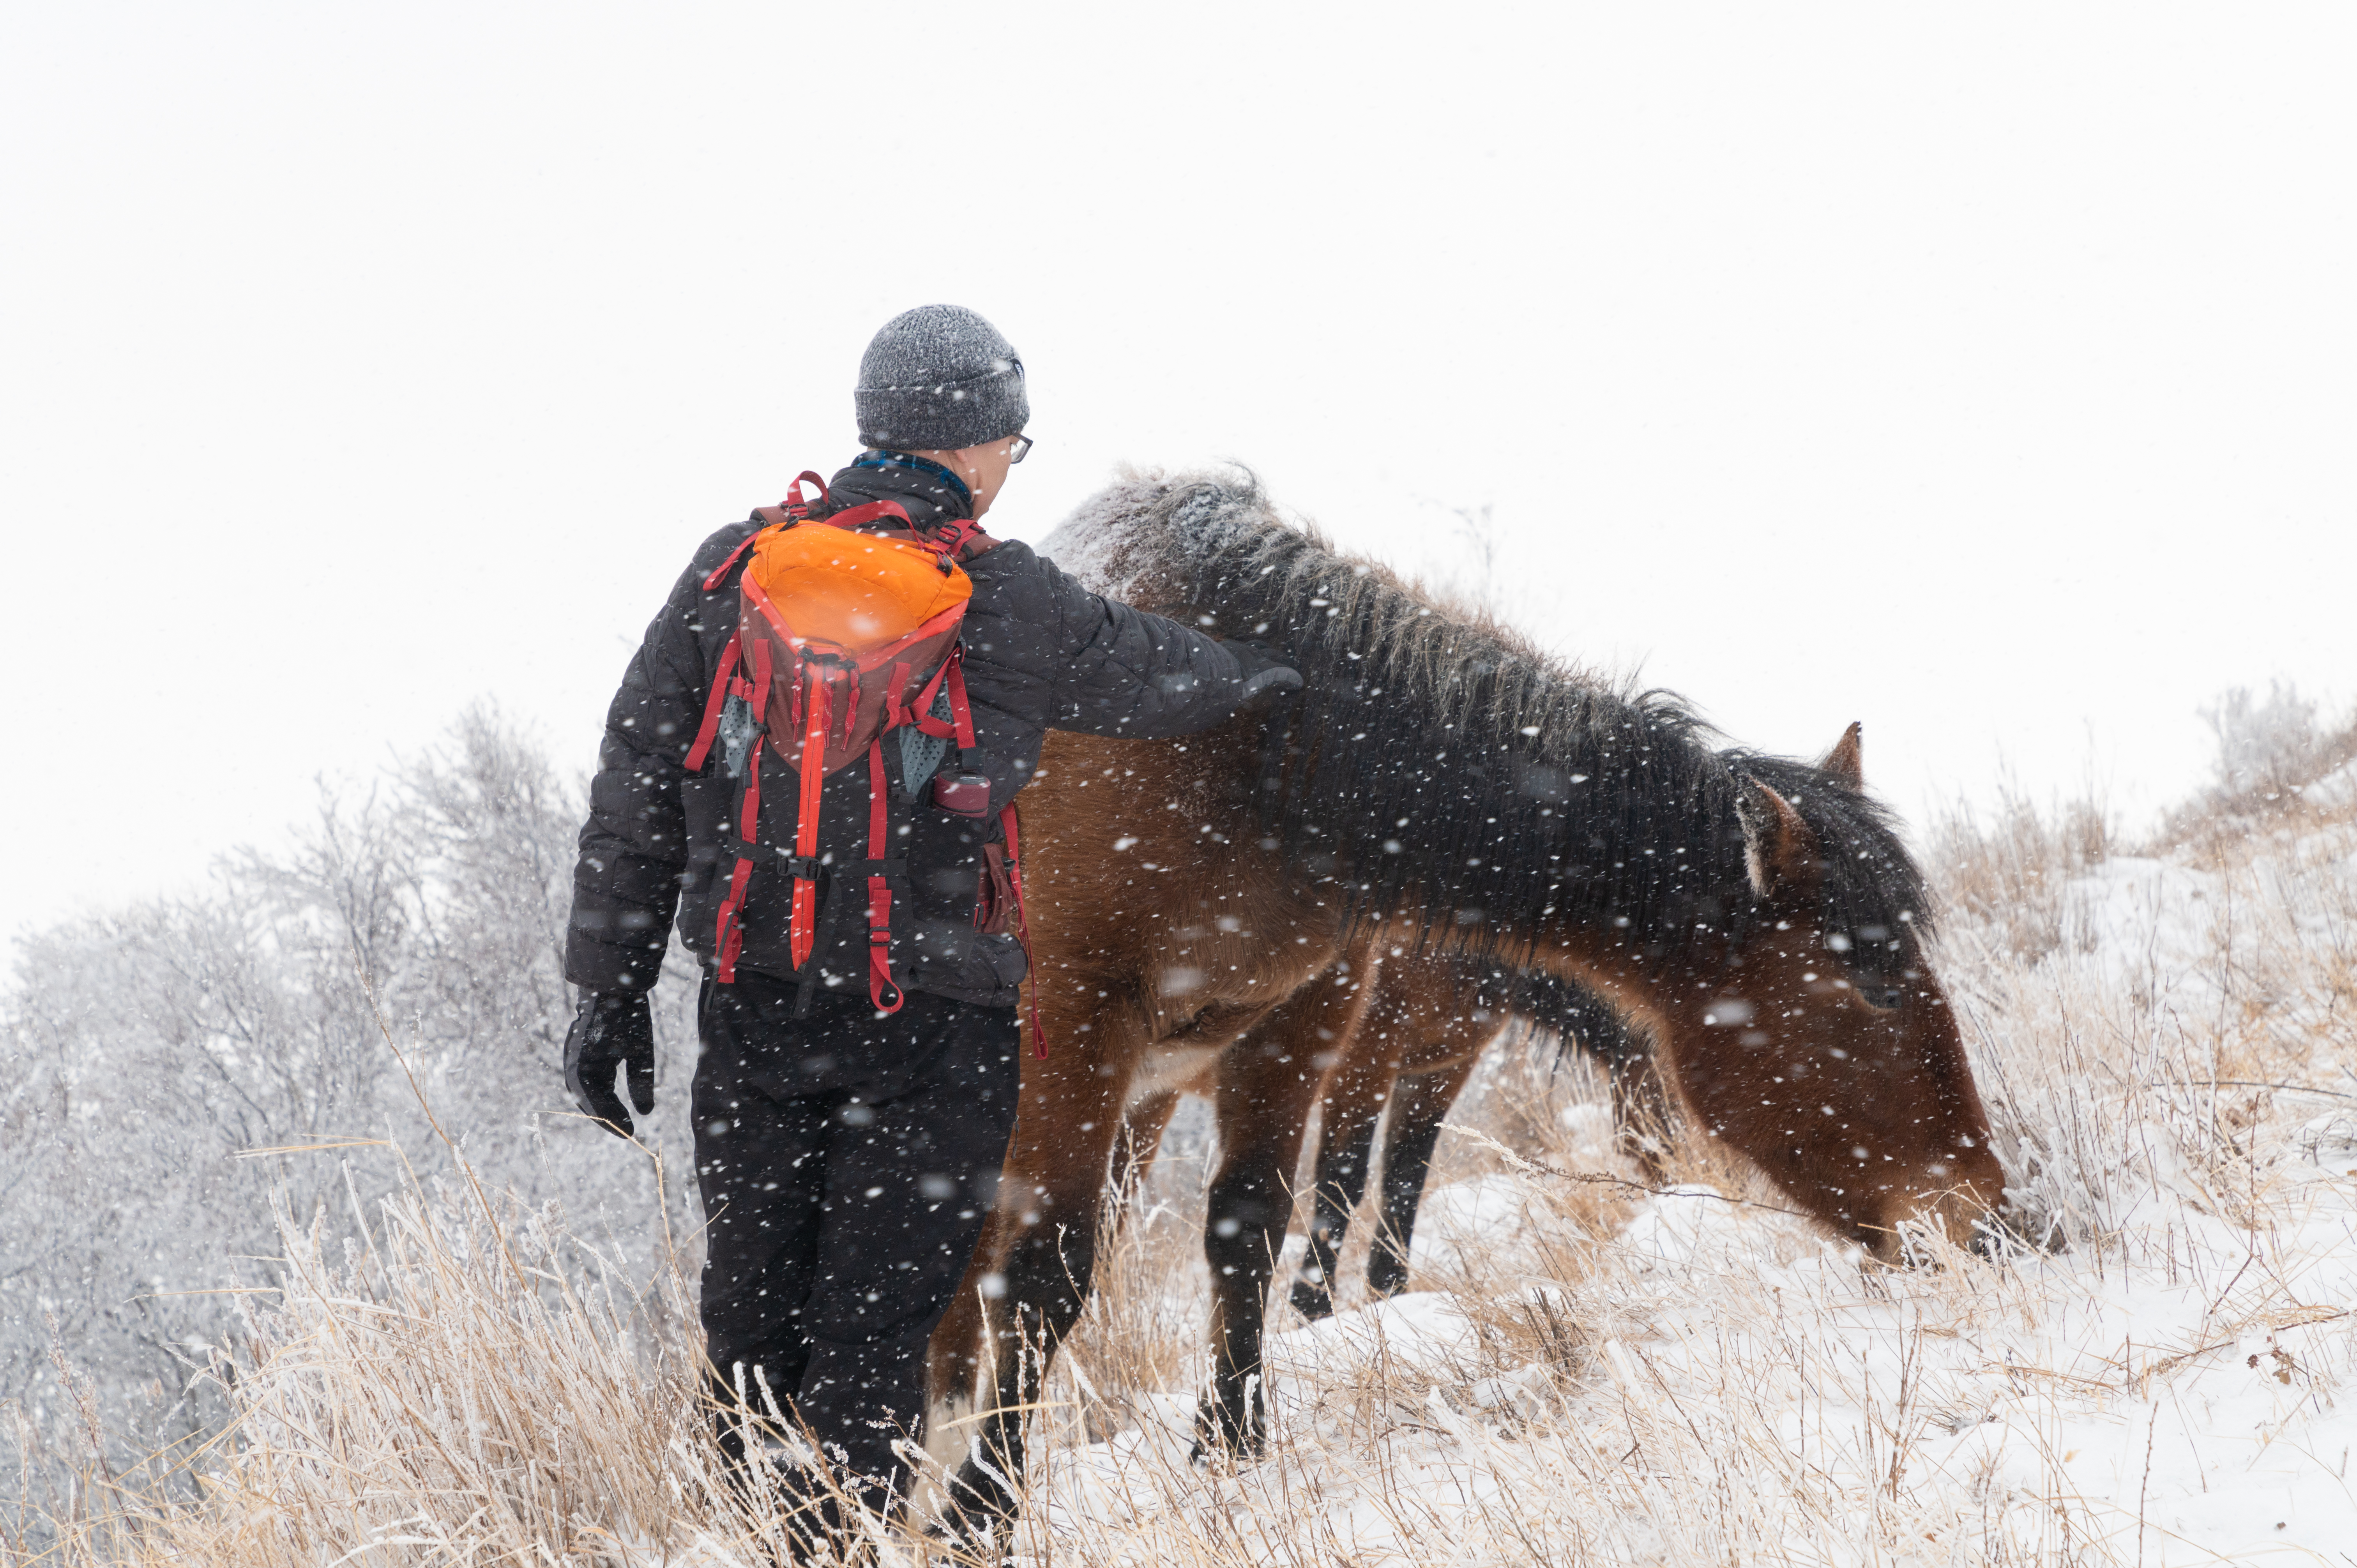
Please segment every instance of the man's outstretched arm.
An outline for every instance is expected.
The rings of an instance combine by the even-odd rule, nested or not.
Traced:
[[[1045,587],[1054,605],[1061,662],[1051,721],[1055,727],[1111,736],[1158,739],[1189,734],[1220,724],[1262,691],[1299,687],[1299,673],[1265,651],[1250,644],[1220,641],[1175,621],[1096,595],[1074,582],[1049,561],[1039,561]]]

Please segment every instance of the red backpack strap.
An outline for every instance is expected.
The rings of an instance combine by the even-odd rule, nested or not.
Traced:
[[[904,995],[893,978],[890,966],[890,925],[892,902],[888,857],[890,843],[888,814],[889,788],[880,737],[871,741],[868,752],[870,785],[868,876],[868,973],[871,1002],[883,1014],[896,1013],[903,1004]]]
[[[963,643],[953,644],[948,658],[907,707],[895,710],[895,722],[910,725],[922,734],[937,738],[952,738],[960,748],[975,748],[977,743],[962,669]],[[931,712],[936,694],[946,684],[952,717],[946,722],[933,716]]]
[[[936,696],[943,686],[951,662],[957,658],[957,645],[953,645],[949,656],[907,703],[900,703],[897,695],[902,666],[895,665],[893,683],[887,694],[888,723],[892,726],[905,725],[916,728],[921,733],[940,738],[946,738],[952,732],[943,722],[931,717],[930,710]]]
[[[716,591],[746,553],[750,550],[764,530],[759,529],[739,542],[703,581],[702,589],[707,593]]]
[[[733,629],[723,652],[717,673],[710,691],[702,721],[694,744],[683,764],[688,773],[699,772],[704,766],[715,739],[726,696],[741,656],[740,628]]]
[[[996,542],[981,532],[981,525],[974,519],[946,518],[938,521],[929,532],[920,532],[899,501],[889,499],[873,501],[813,517],[801,497],[801,478],[820,484],[820,502],[829,501],[829,493],[814,473],[805,472],[791,489],[788,500],[782,507],[759,509],[755,515],[774,525],[806,521],[845,529],[856,529],[884,521],[897,520],[913,537],[935,548],[941,553],[945,573],[952,563],[983,553]],[[975,540],[983,541],[981,549],[969,549]]]
[[[975,748],[977,745],[966,689],[962,671],[963,644],[960,642],[953,650],[947,666],[947,682],[952,716],[952,723],[956,744],[962,748]],[[1010,854],[1013,845],[1009,840]]]
[[[931,736],[938,740],[957,740],[958,745],[974,745],[974,711],[966,703],[966,672],[961,668],[966,661],[966,643],[950,644],[950,655],[906,706],[889,698],[892,724],[907,724],[921,736]],[[933,701],[944,685],[950,689],[950,718],[933,718]]]
[[[748,762],[739,811],[739,839],[728,892],[718,913],[716,925],[716,980],[720,983],[733,983],[743,936],[740,914],[759,850],[762,734],[770,683],[770,664],[767,639],[756,639],[753,650],[754,682],[748,699],[755,725],[755,746]]]
[[[795,854],[791,863],[794,877],[790,928],[790,945],[794,969],[800,971],[806,967],[814,946],[816,931],[817,833],[824,770],[824,754],[831,714],[832,685],[823,668],[813,660],[805,660],[806,691],[802,747],[797,764],[800,789]],[[856,686],[850,694],[856,703]]]
[[[1032,1029],[1034,1057],[1044,1061],[1049,1056],[1049,1047],[1040,1016],[1038,995],[1039,983],[1028,928],[1019,849],[1019,812],[1011,801],[1002,811],[1000,817],[1006,846],[1006,862],[1016,908],[1017,933],[1026,954],[1030,983],[1028,1008]]]
[[[866,503],[810,520],[837,528],[853,529],[883,520],[897,519],[913,532],[913,526],[905,510],[898,501],[887,499]]]
[[[937,521],[926,539],[953,558],[963,559],[966,544],[980,532],[980,522],[971,518],[944,518]]]

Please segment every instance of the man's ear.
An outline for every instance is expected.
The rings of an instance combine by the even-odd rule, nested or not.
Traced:
[[[1766,899],[1781,892],[1811,886],[1817,874],[1818,845],[1814,835],[1798,811],[1780,793],[1754,779],[1740,779],[1735,806],[1744,837],[1747,873],[1756,897]]]
[[[1863,789],[1861,724],[1853,721],[1818,766],[1853,789]]]

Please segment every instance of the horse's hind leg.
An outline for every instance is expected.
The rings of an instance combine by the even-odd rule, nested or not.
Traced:
[[[1318,1151],[1314,1190],[1315,1208],[1306,1256],[1291,1288],[1289,1302],[1306,1318],[1319,1320],[1333,1315],[1332,1289],[1339,1256],[1352,1213],[1363,1197],[1383,1105],[1370,1097],[1344,1108],[1329,1101]]]
[[[1343,976],[1319,975],[1286,999],[1252,1036],[1224,1053],[1218,1092],[1221,1162],[1209,1193],[1204,1246],[1211,1274],[1211,1389],[1198,1414],[1197,1459],[1214,1450],[1240,1455],[1258,1454],[1265,1439],[1265,1403],[1261,1393],[1262,1346],[1268,1287],[1290,1222],[1293,1179],[1309,1111],[1325,1073],[1316,1058],[1355,1027],[1367,1000],[1367,986]]]
[[[1098,1072],[1090,1055],[1074,1050],[1046,1062],[1027,1064],[1022,1100],[990,1230],[969,1271],[964,1293],[991,1304],[968,1320],[980,1357],[985,1404],[969,1452],[948,1487],[951,1503],[974,1524],[1010,1521],[1017,1510],[1025,1461],[1024,1423],[1037,1404],[1048,1365],[1084,1308],[1092,1281],[1110,1155],[1119,1123],[1125,1074]],[[936,1389],[955,1385],[955,1348],[936,1338]],[[1101,1012],[1097,1020],[1102,1041],[1108,1018]]]
[[[1417,1212],[1441,1126],[1478,1062],[1479,1053],[1469,1053],[1434,1072],[1402,1076],[1395,1086],[1383,1158],[1381,1225],[1371,1251],[1368,1273],[1371,1288],[1383,1297],[1400,1294],[1407,1282],[1410,1246]]]
[[[1314,1191],[1314,1210],[1307,1255],[1289,1294],[1292,1306],[1312,1321],[1331,1316],[1337,1260],[1352,1215],[1364,1194],[1372,1165],[1374,1136],[1398,1069],[1398,1030],[1374,1027],[1383,1019],[1383,979],[1377,979],[1377,999],[1345,1047],[1324,1094]]]

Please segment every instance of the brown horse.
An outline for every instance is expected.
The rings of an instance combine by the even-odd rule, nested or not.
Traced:
[[[1830,768],[1707,746],[1704,728],[1672,698],[1610,689],[1278,518],[1247,478],[1125,480],[1087,505],[1049,542],[1058,557],[1101,586],[1222,635],[1267,639],[1304,672],[1297,698],[1182,744],[1053,736],[1024,807],[1035,982],[1052,1056],[1026,1063],[1022,1101],[997,1203],[958,1301],[933,1339],[933,1433],[974,1434],[951,1494],[972,1524],[1012,1517],[1023,1475],[1023,1424],[1054,1351],[1084,1306],[1117,1138],[1182,1087],[1211,1083],[1232,1130],[1210,1192],[1214,1367],[1199,1429],[1205,1444],[1250,1453],[1261,1441],[1258,1325],[1289,1216],[1301,1119],[1257,1112],[1297,1098],[1364,1013],[1373,944],[1436,946],[1577,980],[1643,1026],[1694,1127],[1750,1158],[1795,1203],[1882,1257],[1900,1257],[1909,1222],[1966,1237],[1999,1200],[2003,1179],[1953,1018],[1922,956],[1923,881],[1888,818],[1836,753]]]
[[[1608,1077],[1620,1149],[1655,1185],[1664,1179],[1670,1114],[1648,1042],[1608,1004],[1583,987],[1555,976],[1501,970],[1494,963],[1402,951],[1381,957],[1372,998],[1353,1036],[1343,1043],[1319,1099],[1321,1113],[1308,1248],[1289,1295],[1293,1307],[1312,1320],[1330,1316],[1336,1259],[1370,1177],[1377,1123],[1385,1127],[1377,1229],[1369,1254],[1368,1283],[1379,1296],[1405,1289],[1415,1221],[1441,1126],[1490,1044],[1516,1022],[1593,1059]]]

